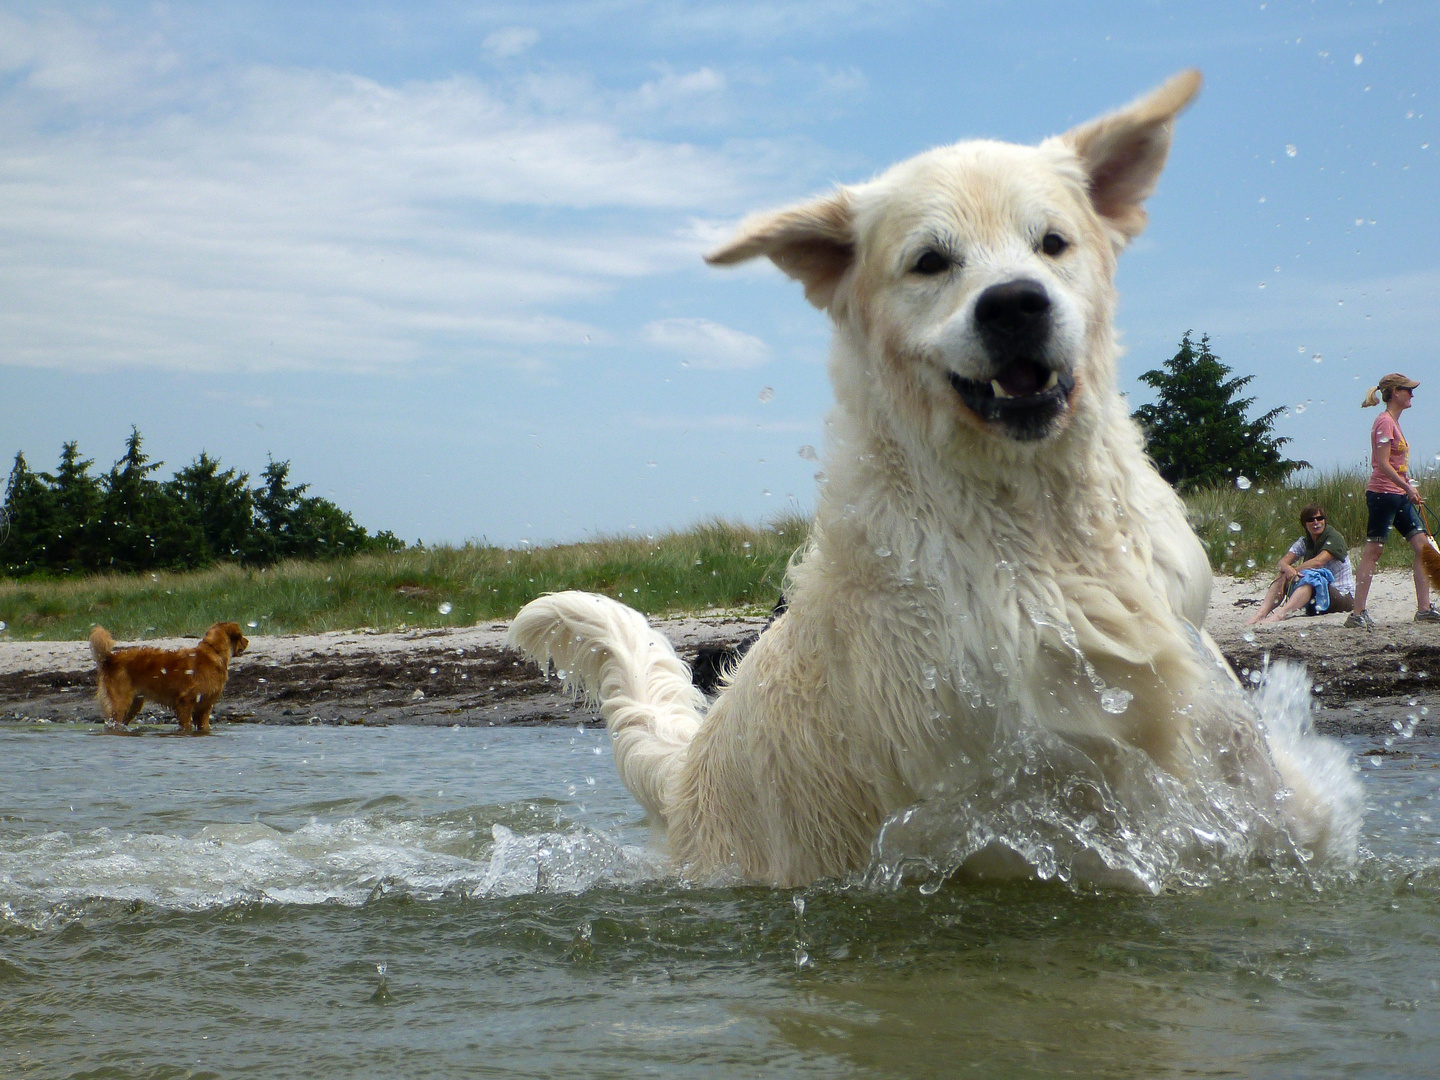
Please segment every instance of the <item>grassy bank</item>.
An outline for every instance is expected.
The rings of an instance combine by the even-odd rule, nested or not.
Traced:
[[[1300,534],[1299,509],[1314,501],[1326,508],[1328,522],[1340,531],[1351,547],[1352,565],[1358,566],[1367,520],[1364,487],[1369,474],[1354,470],[1304,473],[1305,481],[1277,487],[1258,483],[1246,490],[1230,487],[1195,492],[1186,498],[1191,524],[1204,545],[1213,570],[1244,578],[1256,574],[1272,575],[1276,563]],[[1410,567],[1414,551],[1392,531],[1379,567]],[[1433,477],[1420,479],[1421,493],[1427,504],[1440,511],[1440,481]]]
[[[806,536],[807,521],[793,516],[760,528],[714,522],[683,532],[646,537],[602,538],[589,542],[528,549],[467,545],[365,555],[337,561],[284,563],[262,571],[226,565],[196,572],[0,582],[0,619],[9,625],[0,639],[72,639],[85,637],[97,621],[122,640],[202,633],[214,620],[234,618],[261,634],[307,633],[341,629],[458,626],[512,616],[523,604],[546,592],[574,588],[612,595],[648,613],[726,608],[768,612],[778,594],[787,561]]]
[[[759,528],[714,522],[683,532],[647,537],[602,538],[582,543],[516,550],[485,546],[443,547],[361,556],[329,562],[286,563],[263,571],[224,566],[185,574],[102,576],[46,581],[0,581],[0,620],[8,624],[0,639],[82,639],[98,621],[123,640],[201,633],[215,619],[234,617],[258,633],[295,633],[368,627],[383,629],[468,625],[512,616],[523,604],[545,592],[573,588],[613,595],[648,613],[689,612],[718,608],[767,612],[777,596],[787,561],[804,539],[807,522],[793,516]],[[1307,482],[1202,491],[1187,498],[1191,519],[1216,571],[1241,576],[1266,575],[1300,532],[1297,513],[1306,502],[1319,501],[1358,554],[1365,527],[1364,474],[1353,471],[1306,474]],[[1408,567],[1412,551],[1393,534],[1381,567]],[[1426,501],[1440,509],[1440,482],[1422,481]]]

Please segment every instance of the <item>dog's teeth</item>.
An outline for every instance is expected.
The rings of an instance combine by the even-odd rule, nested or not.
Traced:
[[[1058,371],[1054,371],[1052,370],[1042,392],[1052,389],[1058,384]]]
[[[1013,396],[1005,391],[998,380],[992,379],[991,384],[992,390],[996,398],[1008,398]]]

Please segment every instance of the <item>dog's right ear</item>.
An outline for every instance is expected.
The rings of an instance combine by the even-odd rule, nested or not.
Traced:
[[[1120,247],[1140,233],[1147,222],[1143,202],[1153,193],[1169,152],[1174,120],[1199,92],[1202,81],[1200,73],[1192,69],[1178,74],[1124,108],[1080,126],[1051,141],[1069,145],[1089,175],[1091,200],[1097,212],[1116,230]]]
[[[807,299],[818,308],[828,309],[840,280],[853,261],[855,248],[853,208],[847,191],[839,189],[833,195],[779,211],[755,216],[742,223],[738,233],[730,242],[705,257],[710,265],[731,265],[761,256],[768,257],[785,274],[802,282]]]

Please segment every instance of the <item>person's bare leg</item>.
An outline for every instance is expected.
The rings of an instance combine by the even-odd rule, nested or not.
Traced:
[[[1262,621],[1266,623],[1276,623],[1288,618],[1306,606],[1313,595],[1314,587],[1309,585],[1299,585],[1283,605]]]
[[[1266,617],[1275,607],[1283,594],[1285,583],[1284,575],[1276,577],[1267,592],[1257,613],[1247,620],[1246,625],[1254,625]]]
[[[1425,573],[1421,553],[1422,549],[1429,543],[1425,532],[1415,532],[1410,538],[1410,543],[1415,552],[1415,556],[1412,566],[1417,604],[1417,611],[1428,611],[1431,605],[1430,590],[1428,579]]]
[[[1356,590],[1354,596],[1354,612],[1359,613],[1365,612],[1372,580],[1375,569],[1384,546],[1383,542],[1367,540],[1364,546],[1360,566],[1356,572]]]

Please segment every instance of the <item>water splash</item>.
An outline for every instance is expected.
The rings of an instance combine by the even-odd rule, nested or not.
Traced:
[[[1353,864],[1364,804],[1345,749],[1337,742],[1314,735],[1310,682],[1303,667],[1279,663],[1268,668],[1251,696],[1216,680],[1215,699],[1221,709],[1232,709],[1242,722],[1216,725],[1210,732],[1215,742],[1196,754],[1184,779],[1160,769],[1148,754],[1107,738],[1063,736],[1033,723],[1019,723],[998,738],[983,769],[972,773],[972,782],[900,811],[882,825],[865,880],[881,889],[916,884],[922,893],[938,889],[951,876],[1050,880],[1157,894],[1167,888],[1211,885],[1261,866],[1304,876]]]
[[[415,821],[378,816],[312,823],[288,833],[258,822],[208,826],[194,836],[116,832],[107,828],[6,838],[0,845],[0,879],[7,883],[8,919],[36,926],[97,901],[138,902],[169,910],[208,910],[248,903],[361,905],[379,897],[400,894],[427,901],[455,895],[506,896],[537,892],[580,893],[599,884],[638,884],[665,874],[665,863],[647,850],[561,819],[544,826],[532,816],[494,807],[487,812],[454,812]],[[509,817],[510,825],[494,821],[496,816]]]

